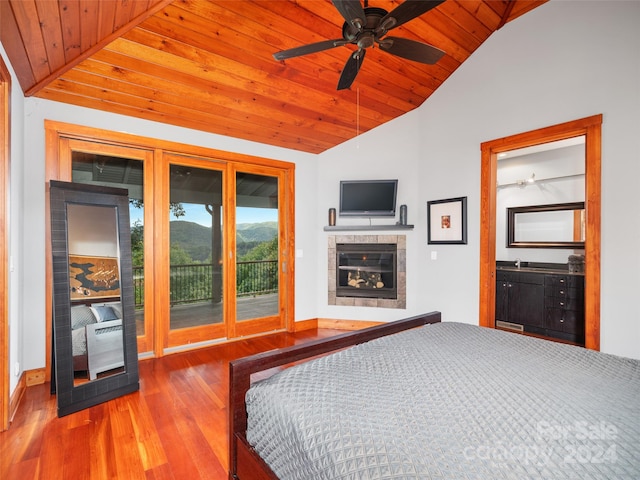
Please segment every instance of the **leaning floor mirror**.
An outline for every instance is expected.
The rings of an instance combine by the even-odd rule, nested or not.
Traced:
[[[53,353],[52,386],[57,396],[58,416],[63,416],[138,390],[139,386],[132,266],[128,192],[124,189],[55,181],[50,181],[50,207],[53,289]]]

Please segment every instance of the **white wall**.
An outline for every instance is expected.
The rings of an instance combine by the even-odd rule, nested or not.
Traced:
[[[24,349],[18,347],[23,343],[24,334],[22,305],[25,293],[25,279],[22,258],[24,250],[22,243],[22,232],[24,213],[22,198],[23,194],[23,181],[24,169],[22,160],[24,155],[24,100],[14,71],[6,56],[6,52],[0,43],[0,53],[11,74],[12,83],[10,113],[11,144],[10,161],[10,177],[8,233],[9,241],[8,249],[9,259],[9,320],[9,391],[13,392],[24,369]]]
[[[479,275],[480,144],[486,141],[600,113],[604,116],[602,150],[602,251],[601,350],[640,359],[640,308],[635,300],[640,287],[640,225],[632,209],[636,204],[637,179],[640,175],[640,52],[640,2],[610,1],[551,1],[495,32],[420,108],[366,135],[320,154],[318,217],[318,271],[326,266],[326,236],[320,233],[326,218],[326,209],[337,204],[337,181],[346,176],[399,177],[401,202],[409,205],[409,220],[417,228],[408,234],[407,311],[327,306],[322,282],[319,286],[319,317],[390,319],[423,311],[442,310],[444,320],[478,323]],[[468,245],[433,246],[426,243],[426,201],[468,196]],[[437,260],[430,260],[430,252],[437,251]]]

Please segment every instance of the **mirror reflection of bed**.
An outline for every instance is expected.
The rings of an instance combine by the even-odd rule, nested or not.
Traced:
[[[78,204],[68,203],[67,208],[67,230],[69,250],[69,283],[71,306],[71,326],[74,386],[80,384],[124,372],[124,358],[122,316],[122,306],[120,300],[120,273],[117,216],[116,207]]]
[[[124,372],[124,361],[121,306],[119,302],[112,302],[112,305],[105,304],[75,305],[71,306],[74,385],[80,384],[103,377]]]

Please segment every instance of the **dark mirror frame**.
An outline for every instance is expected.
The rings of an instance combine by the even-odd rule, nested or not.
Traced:
[[[585,202],[571,202],[573,203],[550,204],[544,205],[513,207],[507,208],[507,248],[562,248],[585,249],[585,241],[537,241],[533,242],[519,241],[515,241],[515,229],[516,215],[522,213],[547,212],[565,210],[570,211],[577,210],[581,210],[585,208]]]
[[[128,191],[124,189],[57,181],[50,181],[50,209],[53,283],[53,347],[52,390],[57,394],[58,416],[63,416],[138,390],[139,386],[139,376],[135,320]],[[76,204],[112,207],[116,209],[120,255],[120,295],[122,308],[124,343],[124,372],[97,379],[75,386],[73,368],[71,326],[71,303],[67,232],[67,204]]]

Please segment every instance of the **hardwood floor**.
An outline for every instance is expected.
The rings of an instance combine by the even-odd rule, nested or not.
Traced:
[[[327,329],[314,329],[291,334],[285,333],[250,339],[140,362],[140,391],[61,418],[56,418],[56,396],[49,395],[49,383],[28,388],[9,430],[0,434],[0,478],[7,480],[54,479],[74,480],[135,479],[217,480],[227,478],[228,451],[227,440],[228,364],[232,359],[343,332]]]

